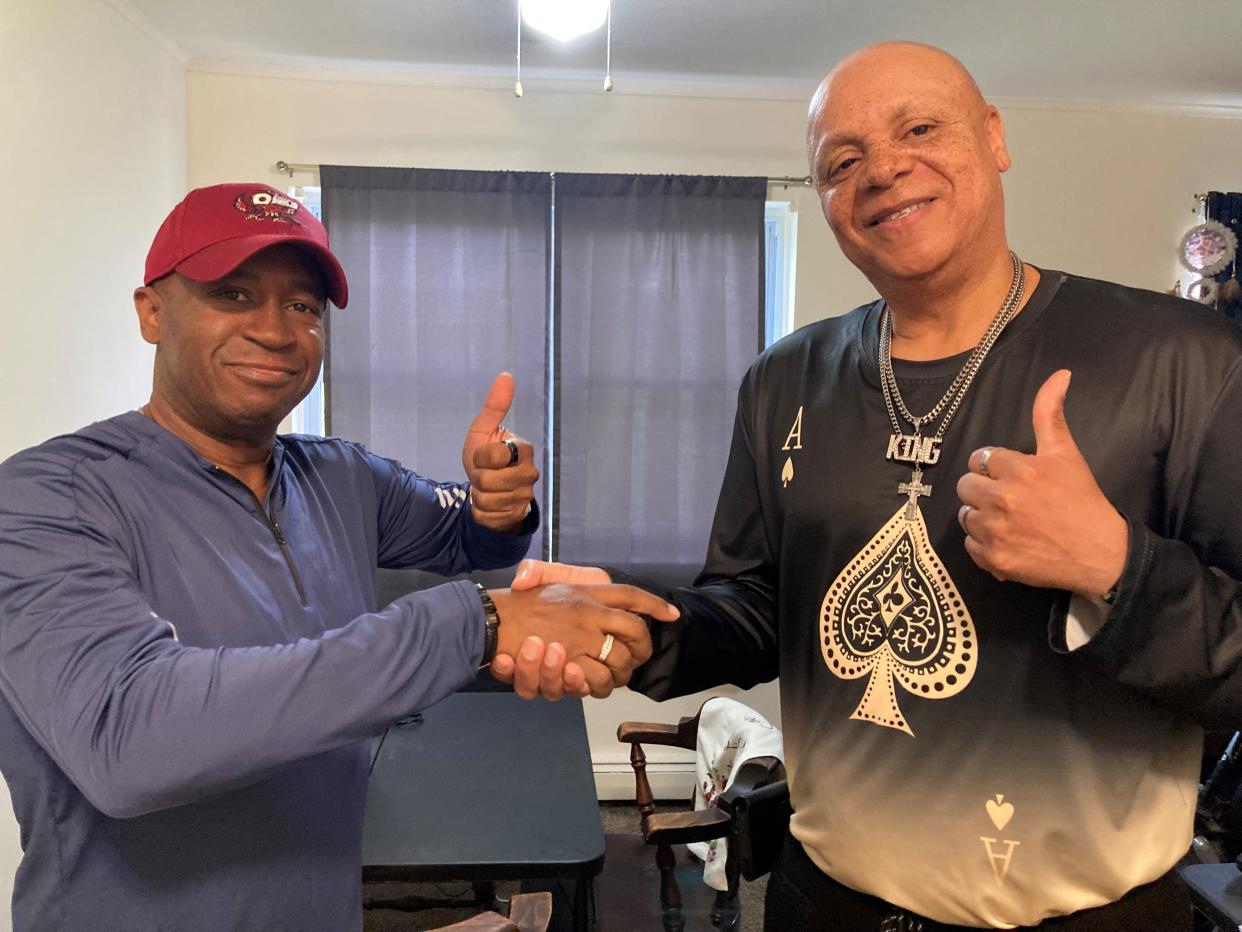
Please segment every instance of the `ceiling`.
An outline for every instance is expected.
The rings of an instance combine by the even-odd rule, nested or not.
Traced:
[[[860,46],[886,39],[912,39],[940,45],[962,58],[988,96],[1171,107],[1218,108],[1222,114],[1242,116],[1242,0],[931,0],[613,0],[613,73],[618,92],[704,93],[805,98],[831,63]],[[512,83],[518,0],[212,0],[107,0],[156,35],[194,69],[265,67],[350,69],[377,78],[505,86]],[[562,45],[526,30],[523,36],[523,79],[599,80],[604,68],[604,31]]]

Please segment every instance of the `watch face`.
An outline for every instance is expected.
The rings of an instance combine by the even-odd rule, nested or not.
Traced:
[[[1189,230],[1182,239],[1179,258],[1183,266],[1206,277],[1220,272],[1233,260],[1237,247],[1237,238],[1230,229],[1217,221],[1208,221]]]

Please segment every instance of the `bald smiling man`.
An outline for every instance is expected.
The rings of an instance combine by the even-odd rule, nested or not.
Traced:
[[[859,50],[828,73],[811,103],[807,140],[813,180],[837,243],[876,288],[881,300],[803,328],[760,355],[741,384],[734,438],[703,572],[695,586],[664,593],[682,612],[676,624],[650,624],[655,652],[630,685],[660,699],[728,683],[746,686],[779,676],[793,815],[790,836],[769,882],[765,922],[770,931],[1047,927],[1060,930],[1189,930],[1191,913],[1171,871],[1190,843],[1204,722],[1237,723],[1242,705],[1242,507],[1233,452],[1242,440],[1242,339],[1230,325],[1194,303],[1035,266],[1014,255],[1007,240],[1001,176],[1011,165],[1001,118],[957,59],[940,50],[907,42]],[[550,582],[624,581],[601,569],[531,563],[519,569],[518,588]]]

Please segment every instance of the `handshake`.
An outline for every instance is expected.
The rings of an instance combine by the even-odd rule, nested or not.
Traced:
[[[662,599],[636,587],[614,584],[603,569],[524,560],[519,566],[511,588],[489,590],[499,616],[497,653],[490,666],[493,677],[513,685],[516,693],[527,700],[541,696],[554,701],[566,696],[606,698],[614,688],[627,684],[635,668],[650,658],[653,646],[646,622],[638,615],[646,615],[658,621],[673,622],[679,617],[678,609]]]

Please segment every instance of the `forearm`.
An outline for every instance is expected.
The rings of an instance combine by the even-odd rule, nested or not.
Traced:
[[[463,524],[463,558],[473,569],[497,569],[512,566],[524,557],[529,549],[531,539],[540,524],[541,516],[536,502],[532,500],[528,514],[516,525],[503,531],[493,530],[483,526],[473,519]]]
[[[663,597],[678,608],[682,616],[675,623],[648,621],[653,644],[652,658],[636,670],[628,686],[654,699],[663,700],[728,683],[745,688],[777,678],[778,669],[775,589],[758,578],[703,579],[693,588],[670,589],[611,570],[615,582],[631,583]]]
[[[1234,728],[1242,714],[1242,583],[1216,568],[1205,565],[1187,543],[1157,536],[1138,522],[1130,521],[1130,554],[1106,623],[1075,653],[1105,674],[1204,724],[1222,723]],[[1065,599],[1054,610],[1049,631],[1054,649],[1064,650]]]
[[[408,487],[404,486],[384,500],[381,513],[378,565],[385,568],[414,567],[449,576],[476,570],[504,568],[516,564],[528,551],[531,537],[539,526],[540,514],[536,503],[531,502],[531,512],[516,528],[506,532],[491,530],[475,521],[467,487],[450,484],[437,484],[415,476]]]
[[[36,644],[6,650],[0,662],[4,692],[27,727],[92,803],[109,815],[127,817],[187,803],[253,783],[286,764],[369,737],[411,710],[432,704],[471,680],[481,658],[483,626],[480,602],[470,584],[454,583],[398,600],[381,612],[362,616],[318,638],[269,647],[193,648],[175,642],[163,620],[108,629],[98,627],[88,650],[57,650],[57,629],[73,637],[72,625],[42,630]]]

